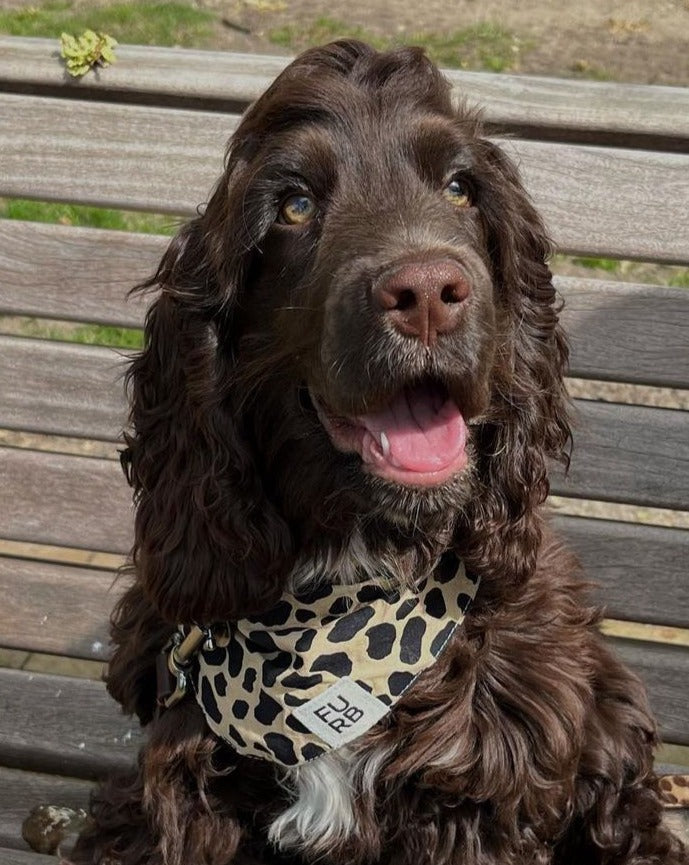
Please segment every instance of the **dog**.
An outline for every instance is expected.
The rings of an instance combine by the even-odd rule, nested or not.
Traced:
[[[419,48],[379,53],[358,41],[340,41],[302,53],[247,111],[229,144],[226,167],[204,212],[180,229],[145,288],[158,291],[146,318],[145,346],[128,371],[132,410],[122,459],[137,502],[131,584],[114,610],[108,690],[150,730],[135,772],[108,780],[92,798],[93,827],[81,836],[72,858],[80,865],[254,865],[322,862],[328,865],[687,864],[687,851],[661,824],[661,802],[652,764],[657,732],[642,684],[603,644],[577,560],[552,533],[542,515],[549,461],[568,461],[570,429],[563,377],[568,351],[548,264],[551,243],[511,161],[499,146],[483,137],[477,112],[451,102],[449,85]],[[159,658],[180,677],[157,698]],[[186,657],[178,653],[194,627],[204,642]]]

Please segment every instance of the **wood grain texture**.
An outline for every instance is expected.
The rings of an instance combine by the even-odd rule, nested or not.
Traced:
[[[38,854],[24,850],[8,849],[0,846],[0,862],[3,865],[56,865],[56,859],[52,856]]]
[[[0,37],[0,83],[37,91],[48,89],[72,96],[87,94],[103,99],[119,97],[204,105],[246,104],[259,96],[292,58],[284,57],[127,45],[117,46],[117,64],[109,68],[107,75],[88,75],[78,81],[65,74],[53,40]],[[567,80],[542,77],[444,70],[453,85],[455,94],[483,107],[486,121],[509,129],[531,127],[561,131],[584,130],[590,134],[611,133],[632,137],[644,134],[682,145],[689,142],[689,90],[684,88]]]
[[[109,653],[109,615],[122,590],[113,572],[58,564],[5,557],[0,557],[0,595],[4,598],[0,634],[0,645],[9,648],[106,661]]]
[[[0,312],[130,327],[141,327],[149,296],[126,296],[130,288],[153,273],[169,239],[165,237],[0,219]],[[648,285],[638,285],[573,277],[557,277],[554,282],[566,302],[562,317],[572,347],[571,374],[587,378],[676,387],[689,386],[689,294],[685,289]]]
[[[217,113],[0,94],[0,194],[189,215],[208,199],[212,186],[221,172],[224,147],[237,122],[236,116]],[[527,186],[560,248],[566,252],[681,263],[689,261],[689,210],[683,205],[689,195],[689,155],[511,140],[502,145],[518,161]]]
[[[75,810],[88,808],[89,794],[93,787],[92,783],[82,780],[0,767],[0,863],[4,863],[2,847],[24,850],[29,849],[21,834],[21,827],[24,820],[35,807],[48,804]],[[45,860],[56,865],[55,858]]]
[[[127,360],[124,352],[109,348],[51,341],[0,336],[0,423],[6,428],[63,435],[103,439],[113,441],[117,439],[127,421],[123,378]]]
[[[0,312],[127,327],[141,327],[149,299],[138,294],[128,296],[128,292],[138,283],[154,273],[169,240],[165,237],[99,229],[88,229],[11,220],[0,220]]]
[[[615,639],[610,641],[614,649],[624,662],[642,677],[647,688],[652,709],[658,721],[663,741],[678,744],[689,745],[689,652],[686,647]]]
[[[3,492],[2,535],[11,539],[125,554],[131,546],[133,526],[132,517],[131,492],[116,461],[0,447],[0,488]]]
[[[553,526],[565,539],[581,560],[586,578],[598,585],[593,595],[597,603],[603,605],[607,617],[675,627],[689,627],[689,582],[687,578],[687,564],[689,560],[689,534],[686,530],[566,516],[559,516],[553,519]]]
[[[580,556],[586,578],[598,584],[594,597],[609,617],[677,627],[689,627],[689,587],[686,577],[686,564],[689,559],[689,533],[682,530],[570,517],[557,517],[553,525]],[[0,631],[0,645],[19,650],[43,652],[102,661],[108,657],[108,621],[110,612],[126,583],[114,581],[114,572],[47,562],[0,557],[0,596],[5,598]]]
[[[559,469],[553,470],[551,490],[554,494],[605,501],[615,501],[644,506],[683,509],[689,506],[689,413],[680,411],[580,400],[575,402],[577,412],[572,460],[568,477],[564,480]]]
[[[689,387],[689,292],[681,288],[628,284],[559,276],[555,282],[565,301],[561,320],[567,332],[571,348],[570,374],[579,377],[669,387]]]
[[[4,669],[0,670],[0,763],[10,768],[19,768],[89,779],[102,777],[106,772],[125,768],[131,764],[144,737],[136,721],[120,715],[119,707],[107,693],[103,683],[90,680]]]

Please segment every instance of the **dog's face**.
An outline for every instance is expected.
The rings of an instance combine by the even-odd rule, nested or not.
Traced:
[[[168,615],[201,618],[238,609],[257,609],[274,597],[296,557],[324,555],[318,546],[345,547],[354,530],[415,548],[452,544],[478,569],[504,567],[521,579],[531,566],[539,530],[532,514],[547,492],[545,457],[560,456],[569,433],[561,378],[567,350],[557,325],[544,230],[510,161],[496,145],[482,137],[475,113],[452,106],[448,84],[418,48],[379,54],[358,42],[341,42],[307,52],[291,64],[245,115],[230,143],[226,169],[204,213],[181,230],[148,285],[162,288],[147,321],[147,348],[131,367],[133,433],[126,456],[138,497],[136,556],[157,603]],[[196,593],[187,584],[187,573],[202,573]]]
[[[297,95],[288,83],[273,94],[261,142],[253,147],[235,181],[242,186],[243,217],[256,248],[234,326],[240,394],[251,393],[251,433],[260,441],[267,429],[266,452],[276,451],[275,430],[285,435],[285,446],[269,467],[274,478],[284,477],[285,492],[312,474],[329,479],[329,498],[349,497],[361,508],[378,508],[400,520],[423,511],[462,506],[470,495],[476,458],[471,429],[489,410],[498,330],[503,308],[495,283],[483,206],[489,192],[490,166],[484,166],[486,143],[476,137],[473,116],[452,110],[444,94],[410,91],[411,75],[400,73],[383,88],[344,80],[328,105],[317,77],[310,93],[307,66]],[[319,112],[298,111],[298,101],[320,100]]]

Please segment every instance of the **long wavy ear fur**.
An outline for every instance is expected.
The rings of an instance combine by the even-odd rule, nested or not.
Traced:
[[[540,544],[541,522],[536,509],[548,495],[547,460],[554,459],[569,465],[568,446],[571,436],[563,377],[568,358],[567,342],[557,319],[560,307],[547,262],[551,250],[544,226],[522,186],[516,167],[500,148],[488,142],[481,142],[483,160],[488,166],[489,173],[480,194],[493,268],[499,324],[498,351],[494,374],[491,415],[481,429],[480,490],[465,524],[480,542],[468,554],[474,568],[518,585],[532,573]]]
[[[135,491],[137,505],[133,559],[142,589],[164,619],[173,622],[205,622],[237,617],[264,607],[280,594],[280,582],[276,569],[288,560],[289,532],[263,494],[250,446],[233,411],[232,387],[234,362],[233,314],[244,268],[240,253],[226,248],[234,234],[226,223],[229,211],[227,175],[218,187],[204,215],[187,224],[172,241],[154,277],[141,287],[160,290],[146,317],[144,350],[132,363],[128,373],[131,402],[131,432],[125,434],[124,468]]]

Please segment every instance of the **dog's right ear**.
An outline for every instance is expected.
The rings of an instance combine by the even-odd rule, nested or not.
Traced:
[[[205,213],[184,226],[171,243],[154,277],[141,287],[160,290],[146,317],[144,350],[132,361],[127,377],[131,403],[130,431],[126,432],[122,464],[135,491],[136,513],[133,560],[141,587],[164,619],[177,623],[205,623],[238,617],[271,606],[282,590],[280,571],[290,559],[290,532],[264,494],[251,447],[233,404],[234,353],[233,314],[245,264],[241,255],[226,248],[236,236],[228,225],[227,183],[219,185]]]

